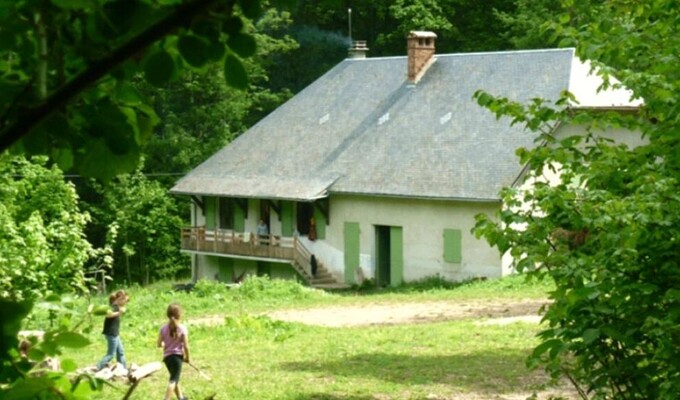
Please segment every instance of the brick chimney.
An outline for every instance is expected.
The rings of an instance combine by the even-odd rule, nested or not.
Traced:
[[[408,65],[407,70],[408,80],[412,83],[417,83],[424,74],[427,69],[434,61],[436,33],[425,31],[411,31],[407,37],[407,45]]]
[[[367,46],[366,41],[362,40],[352,41],[351,46],[348,50],[348,58],[355,59],[362,59],[366,58],[366,54],[369,50]]]

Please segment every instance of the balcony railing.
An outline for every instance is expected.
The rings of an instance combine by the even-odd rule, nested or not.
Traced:
[[[189,227],[181,229],[181,245],[183,250],[236,255],[253,257],[288,260],[294,260],[295,238],[272,235],[260,236],[245,232],[235,232],[231,230],[224,230],[218,229],[210,230],[203,227]]]

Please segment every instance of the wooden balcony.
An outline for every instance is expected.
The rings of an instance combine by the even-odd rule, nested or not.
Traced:
[[[202,227],[190,227],[181,229],[181,249],[187,251],[224,254],[249,257],[293,261],[295,252],[296,238],[271,235],[260,237],[247,232],[243,233],[219,229],[209,230]]]
[[[323,261],[317,258],[317,267],[316,274],[312,274],[311,253],[297,237],[284,237],[273,235],[269,235],[265,237],[259,237],[253,234],[236,232],[229,230],[209,230],[204,227],[189,227],[181,229],[181,250],[205,253],[211,253],[241,257],[256,258],[288,263],[312,286],[332,288],[346,287],[346,285],[337,283],[330,272],[325,268]]]

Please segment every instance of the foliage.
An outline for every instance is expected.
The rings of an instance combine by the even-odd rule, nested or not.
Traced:
[[[27,316],[33,305],[29,302],[17,302],[0,300],[0,307],[3,311],[0,317],[1,334],[0,359],[0,399],[18,399],[55,398],[73,400],[88,399],[103,388],[103,382],[87,374],[77,373],[77,363],[70,357],[60,359],[60,371],[48,370],[45,365],[49,360],[62,356],[64,349],[76,349],[80,351],[91,343],[84,333],[88,330],[90,317],[96,310],[91,307],[87,313],[80,312],[72,299],[54,296],[36,305],[36,309],[49,311],[51,316],[57,317],[57,327],[45,331],[41,340],[33,336],[26,339],[25,354],[21,355],[18,351],[19,347],[18,334],[21,327],[21,320]]]
[[[527,186],[508,188],[501,193],[505,206],[496,220],[479,215],[476,232],[504,252],[508,251],[515,257],[517,269],[531,276],[550,278],[557,287],[551,294],[552,302],[545,316],[550,326],[540,334],[543,343],[535,349],[531,364],[544,364],[553,375],[566,374],[575,382],[583,398],[626,399],[676,399],[680,394],[680,348],[676,345],[680,339],[680,271],[677,267],[680,227],[680,155],[677,151],[680,128],[680,78],[678,62],[680,12],[673,1],[641,2],[624,0],[596,2],[562,2],[568,9],[543,29],[560,40],[563,45],[575,45],[580,56],[595,61],[606,78],[604,87],[619,85],[608,77],[614,76],[645,103],[637,113],[596,112],[574,106],[574,98],[568,93],[553,106],[538,100],[526,106],[478,92],[477,101],[500,116],[508,116],[535,132],[539,146],[518,151],[522,163],[527,166]],[[602,138],[601,130],[619,128],[643,133],[647,143],[633,148]],[[577,124],[585,128],[581,136],[559,137],[553,135],[555,125]],[[544,173],[559,170],[557,182],[546,181]]]
[[[174,276],[186,262],[179,254],[179,229],[182,222],[179,216],[176,203],[161,184],[146,177],[138,170],[135,174],[121,175],[107,185],[95,185],[99,190],[103,200],[101,204],[91,206],[97,225],[115,227],[116,235],[111,245],[114,259],[112,275],[121,276],[128,282],[149,283],[151,279],[165,278]]]
[[[437,34],[446,36],[447,33],[458,34],[448,17],[454,14],[453,12],[445,13],[439,1],[433,0],[420,0],[416,1],[408,0],[398,0],[391,4],[388,9],[390,14],[398,23],[396,29],[389,32],[378,37],[378,44],[385,41],[404,41],[410,31],[419,30],[424,30],[437,32]]]
[[[0,246],[0,298],[11,299],[35,299],[51,293],[69,292],[75,289],[83,292],[88,290],[84,269],[86,263],[93,253],[92,248],[83,235],[85,227],[90,218],[88,214],[80,211],[77,197],[73,185],[64,181],[61,171],[55,166],[48,168],[46,157],[35,157],[30,162],[23,157],[0,156]]]
[[[550,18],[555,18],[560,11],[560,2],[552,0],[516,0],[516,9],[508,11],[495,10],[498,20],[508,29],[500,34],[511,42],[514,48],[519,49],[537,49],[550,47],[550,37],[549,33],[542,29],[544,22]]]
[[[160,120],[143,150],[145,157],[145,172],[164,174],[171,174],[174,181],[176,174],[187,172],[213,154],[289,97],[289,93],[281,88],[274,90],[269,89],[271,59],[283,55],[297,47],[296,42],[285,34],[290,21],[290,13],[268,8],[256,22],[243,18],[245,26],[241,29],[254,37],[255,53],[243,61],[243,65],[249,76],[249,85],[244,91],[228,86],[222,77],[220,65],[210,64],[199,70],[186,70],[173,81],[157,87],[139,79],[133,80],[133,86],[151,100],[152,105]]]
[[[255,38],[250,34],[243,32],[243,17],[255,20],[263,13],[260,0],[131,0],[126,2],[66,0],[55,1],[31,0],[17,1],[3,0],[0,5],[0,152],[14,144],[14,150],[26,154],[48,154],[65,170],[74,169],[83,175],[109,179],[120,173],[130,171],[137,166],[142,147],[148,140],[158,119],[147,98],[128,83],[132,78],[141,74],[153,85],[161,86],[176,77],[183,70],[199,70],[210,63],[221,63],[228,85],[243,89],[248,88],[248,77],[241,60],[256,52]],[[282,0],[274,3],[291,5],[289,1]]]
[[[238,288],[238,295],[242,298],[251,300],[264,299],[270,300],[291,299],[301,299],[311,297],[313,290],[306,287],[293,280],[271,279],[267,276],[257,277],[259,276],[248,276]]]
[[[433,30],[438,36],[436,47],[438,53],[446,53],[466,51],[482,51],[507,49],[512,47],[508,39],[502,35],[507,29],[502,25],[497,13],[514,13],[516,8],[514,0],[496,0],[481,2],[465,0],[449,0],[439,1],[423,0],[395,1],[388,0],[362,1],[349,1],[333,6],[323,5],[311,0],[298,1],[298,6],[295,18],[295,27],[310,26],[322,31],[347,37],[346,44],[348,46],[348,8],[352,9],[352,40],[366,40],[370,49],[369,56],[401,56],[405,54],[406,35],[409,30]]]
[[[200,297],[207,297],[215,299],[222,299],[229,295],[230,289],[225,283],[214,280],[208,279],[199,279],[196,283],[191,291],[193,295]]]

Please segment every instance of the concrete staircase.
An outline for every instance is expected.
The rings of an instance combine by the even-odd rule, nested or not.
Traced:
[[[309,283],[311,287],[322,289],[342,289],[349,288],[349,286],[342,282],[338,282],[332,274],[319,262],[317,265],[317,272],[315,276],[310,279]]]
[[[335,278],[324,265],[321,260],[317,259],[317,267],[316,274],[312,277],[310,260],[311,258],[311,254],[301,241],[296,240],[294,246],[294,259],[292,263],[293,266],[304,279],[308,282],[311,287],[327,290],[348,288],[350,287],[343,282],[338,282]]]

